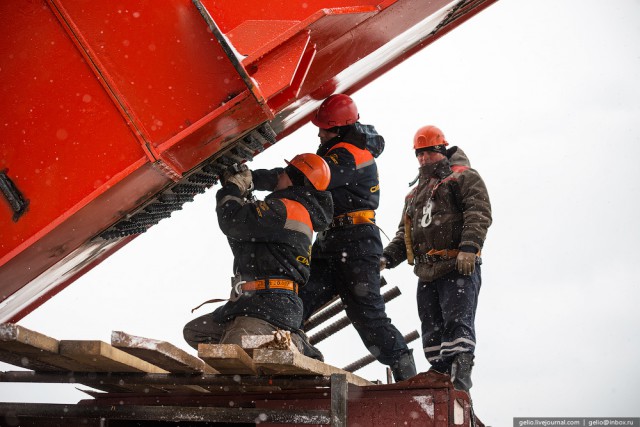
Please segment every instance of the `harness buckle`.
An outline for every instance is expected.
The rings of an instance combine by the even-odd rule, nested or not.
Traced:
[[[243,293],[242,285],[247,282],[243,280],[236,276],[232,276],[234,277],[231,277],[231,291],[230,295],[229,300],[230,301],[234,302],[238,300]]]

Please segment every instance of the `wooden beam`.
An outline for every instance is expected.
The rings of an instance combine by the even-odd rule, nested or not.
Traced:
[[[137,357],[163,369],[175,373],[196,373],[217,374],[220,373],[207,364],[202,360],[167,342],[158,340],[131,335],[121,331],[113,331],[111,337],[111,345],[127,353]]]
[[[257,371],[252,360],[244,350],[239,346],[235,344],[198,344],[198,356],[208,364],[218,371],[223,374],[247,374],[256,375]]]
[[[371,382],[358,376],[317,360],[310,358],[299,353],[286,350],[256,349],[253,355],[253,361],[256,367],[268,374],[297,375],[318,375],[329,376],[332,374],[342,374],[346,375],[347,382],[358,386],[371,385]]]

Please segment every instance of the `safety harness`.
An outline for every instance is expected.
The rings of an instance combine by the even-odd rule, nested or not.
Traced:
[[[416,255],[413,250],[413,243],[411,235],[412,231],[412,221],[410,216],[405,213],[404,222],[405,232],[404,237],[407,254],[407,262],[411,265],[423,263],[433,263],[444,260],[456,258],[460,251],[457,249],[431,249],[425,253]],[[427,204],[431,201],[436,191],[440,185],[448,181],[458,179],[454,174],[463,172],[470,168],[462,165],[450,165],[452,173],[443,179],[438,179],[429,192]],[[409,184],[412,186],[418,179],[419,176]]]
[[[350,212],[336,216],[330,224],[330,228],[342,227],[348,225],[367,224],[371,224],[376,226],[385,237],[389,240],[390,239],[381,227],[378,226],[375,222],[375,211],[371,210],[364,210],[358,211]]]
[[[245,282],[239,282],[240,287],[242,291],[250,291],[273,290],[284,290],[293,292],[298,293],[298,284],[291,280],[285,279],[268,278],[253,281]]]
[[[371,210],[362,210],[347,213],[339,215],[333,218],[333,220],[330,225],[331,228],[339,227],[347,225],[361,224],[366,223],[375,224],[375,211]]]
[[[259,279],[252,281],[246,281],[238,280],[234,277],[232,277],[232,288],[230,298],[216,298],[205,301],[191,310],[192,313],[204,305],[211,303],[214,303],[228,301],[236,301],[243,293],[248,291],[253,292],[267,291],[271,292],[276,291],[289,291],[298,294],[299,286],[296,282],[288,279],[276,278],[269,278]]]

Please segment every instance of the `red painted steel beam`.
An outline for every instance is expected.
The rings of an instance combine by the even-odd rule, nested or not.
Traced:
[[[336,92],[353,94],[393,68],[406,60],[497,1],[489,0],[435,1],[427,5],[421,0],[402,0],[397,2],[391,1],[384,6],[384,10],[353,30],[349,35],[356,40],[368,39],[371,34],[375,34],[374,40],[383,44],[357,47],[359,54],[345,70],[328,76],[315,77],[316,84],[302,93],[294,109],[290,106],[274,121],[286,123],[282,127],[274,126],[278,131],[279,139],[284,138],[310,121],[314,110],[324,98]],[[319,53],[317,61],[327,61],[337,53],[335,44],[330,46],[328,60]],[[386,32],[378,34],[377,28],[384,28]],[[456,13],[448,15],[454,9]],[[342,45],[346,42],[335,42]]]
[[[304,2],[241,0],[226,2],[188,0],[140,1],[130,5],[82,0],[50,0],[39,2],[0,2],[0,23],[4,33],[0,43],[0,114],[5,123],[0,128],[0,169],[3,183],[17,191],[0,204],[0,321],[17,320],[130,240],[126,238],[111,245],[93,238],[125,218],[190,173],[234,145],[236,141],[266,122],[283,138],[304,123],[323,98],[336,91],[353,93],[489,5],[495,0],[430,0],[308,0]],[[16,197],[24,209],[16,213]]]
[[[76,0],[52,0],[48,2],[0,2],[0,22],[5,34],[0,40],[0,92],[5,100],[0,106],[0,115],[7,121],[0,128],[0,167],[29,202],[28,210],[15,222],[10,204],[0,201],[0,317],[13,319],[29,311],[28,305],[39,305],[44,296],[75,279],[54,277],[47,271],[63,272],[60,264],[69,263],[78,277],[86,268],[69,259],[74,254],[85,258],[93,245],[91,239],[179,178],[185,172],[220,150],[223,146],[268,119],[264,110],[250,95],[246,86],[190,0],[166,0],[160,8],[156,2],[143,1],[128,9],[110,2],[91,2]],[[24,300],[21,307],[6,307],[14,299]]]

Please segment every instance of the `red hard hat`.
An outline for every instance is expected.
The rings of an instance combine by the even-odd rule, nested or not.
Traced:
[[[445,139],[444,135],[440,129],[434,126],[430,125],[419,128],[414,137],[414,142],[413,146],[414,150],[433,146],[442,145],[449,145]]]
[[[289,165],[295,168],[301,172],[316,189],[322,191],[326,190],[330,182],[331,173],[329,167],[323,158],[317,154],[307,153],[296,155],[291,161],[284,161]]]
[[[313,124],[322,129],[329,129],[338,126],[343,126],[355,123],[359,118],[359,114],[356,106],[353,100],[349,96],[342,94],[335,94],[330,96],[321,104],[312,120]]]

